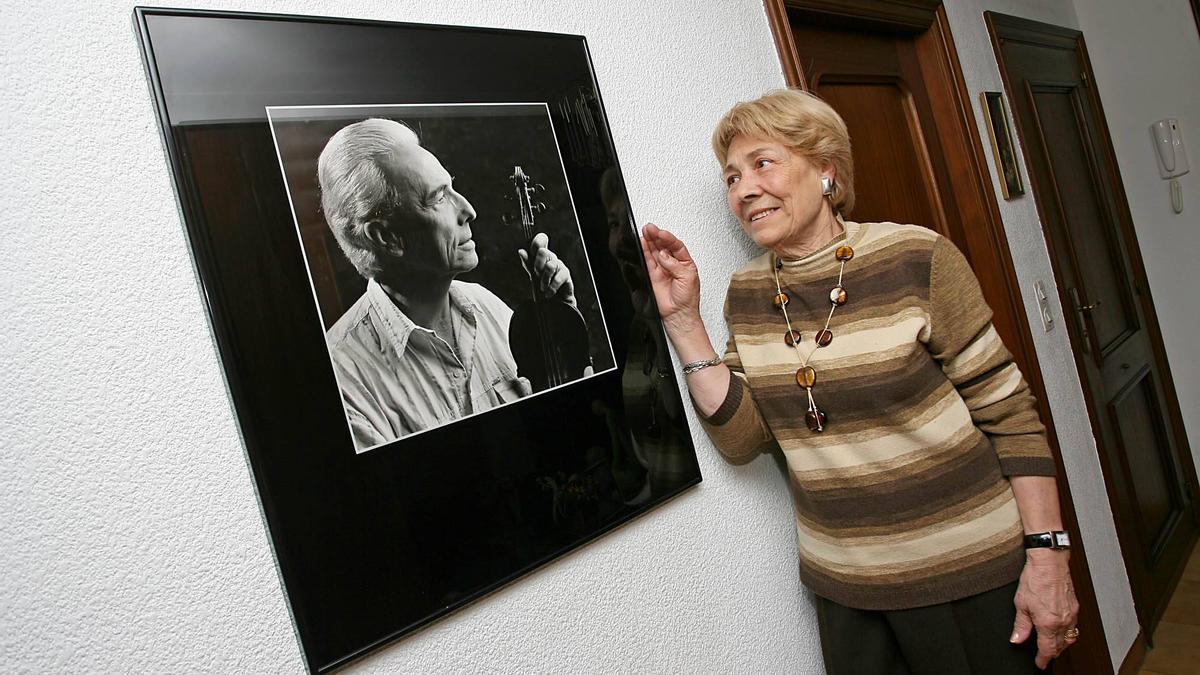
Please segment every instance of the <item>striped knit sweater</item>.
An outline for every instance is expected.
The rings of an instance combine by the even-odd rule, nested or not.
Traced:
[[[802,580],[819,595],[849,607],[876,610],[902,609],[950,601],[996,588],[1017,579],[1023,564],[1022,529],[1009,475],[1054,475],[1054,465],[1027,385],[991,324],[991,314],[969,265],[952,243],[928,229],[907,225],[845,222],[845,236],[803,260],[785,262],[779,273],[793,327],[803,333],[799,355],[784,343],[785,319],[771,301],[776,292],[770,253],[755,259],[732,277],[725,305],[730,335],[724,360],[734,373],[726,399],[714,414],[701,422],[728,461],[741,464],[777,447],[786,459],[794,500]],[[794,378],[801,356],[815,349],[814,336],[829,314],[829,292],[838,279],[837,244],[852,245],[856,255],[846,264],[843,284],[849,297],[832,318],[833,343],[816,350],[809,363],[818,371],[813,399],[828,416],[826,431],[814,434],[804,423],[808,400]]]

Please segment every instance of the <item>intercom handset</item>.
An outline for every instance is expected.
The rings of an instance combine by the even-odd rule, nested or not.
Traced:
[[[1153,123],[1150,128],[1157,154],[1160,176],[1164,179],[1170,179],[1188,173],[1190,169],[1185,147],[1183,143],[1177,119],[1167,118]]]

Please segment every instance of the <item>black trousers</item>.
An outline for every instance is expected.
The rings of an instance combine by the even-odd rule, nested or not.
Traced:
[[[1020,646],[1009,643],[1015,617],[1014,597],[1018,583],[1014,582],[1001,588],[952,602],[906,610],[872,611],[849,608],[820,597],[816,603],[823,654],[828,675],[1018,675],[1047,673],[1036,668],[1036,631]]]

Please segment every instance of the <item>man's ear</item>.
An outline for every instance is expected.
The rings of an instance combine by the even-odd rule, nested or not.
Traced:
[[[405,247],[403,237],[386,223],[383,219],[373,219],[364,224],[363,231],[366,237],[377,249],[385,251],[396,257],[403,256]]]

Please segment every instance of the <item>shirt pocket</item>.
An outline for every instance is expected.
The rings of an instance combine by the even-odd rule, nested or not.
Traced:
[[[515,378],[501,377],[483,391],[473,397],[474,410],[478,411],[516,401],[530,393],[531,389],[529,382],[524,378]]]

